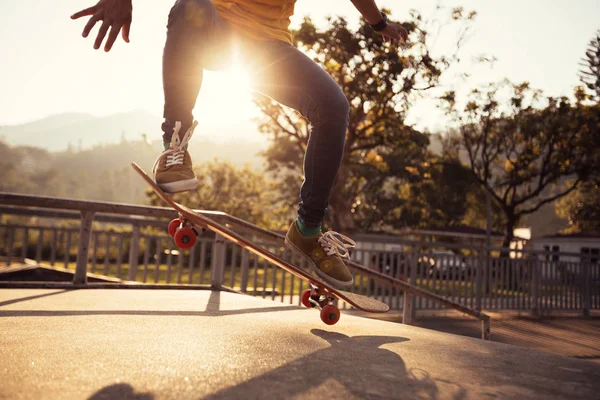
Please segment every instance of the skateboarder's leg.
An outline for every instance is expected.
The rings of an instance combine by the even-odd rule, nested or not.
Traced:
[[[353,278],[343,260],[348,254],[348,248],[353,246],[354,242],[344,236],[334,232],[327,232],[324,236],[320,230],[336,175],[341,163],[349,117],[349,104],[342,90],[337,84],[322,68],[293,46],[282,42],[265,42],[262,46],[260,63],[252,75],[256,89],[281,103],[297,110],[308,120],[312,127],[304,160],[304,173],[305,177],[300,194],[301,201],[298,214],[298,222],[293,222],[286,236],[286,245],[309,259],[311,269],[319,276],[332,285],[338,287],[347,287],[353,283]]]
[[[169,15],[166,42],[163,54],[163,82],[165,101],[164,107],[163,140],[166,150],[158,158],[153,169],[155,182],[166,192],[175,192],[195,189],[198,185],[192,166],[192,161],[187,149],[187,142],[191,137],[194,128],[192,112],[201,86],[203,69],[219,69],[228,65],[231,57],[232,29],[230,24],[220,16],[210,0],[177,0]],[[178,135],[173,139],[173,134],[177,129]]]
[[[261,66],[257,67],[252,76],[255,88],[275,100],[300,112],[309,122],[312,127],[304,160],[304,170],[305,180],[301,188],[299,214],[299,219],[305,226],[314,227],[320,226],[325,215],[330,195],[343,155],[346,132],[349,120],[349,104],[343,92],[331,76],[317,64],[293,46],[283,42],[268,42],[263,45],[265,49],[261,54]]]
[[[163,138],[166,142],[170,142],[173,126],[176,121],[181,121],[183,127],[189,127],[193,120],[192,112],[202,83],[203,69],[216,69],[227,66],[230,61],[232,28],[230,24],[220,16],[211,0],[178,0],[172,8],[169,15],[167,27],[167,37],[163,54],[163,84],[165,100],[164,113],[165,123],[163,127],[164,134]]]

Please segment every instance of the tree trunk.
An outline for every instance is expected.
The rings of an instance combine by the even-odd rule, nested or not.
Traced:
[[[332,223],[333,230],[343,233],[351,233],[356,230],[356,225],[351,210],[352,205],[351,202],[353,201],[345,196],[344,189],[345,184],[349,176],[349,171],[342,165],[338,172],[332,191],[329,202],[330,214],[330,220]]]
[[[502,246],[500,257],[501,260],[506,260],[504,265],[508,266],[507,267],[505,275],[504,273],[505,282],[501,282],[500,286],[505,289],[513,289],[511,283],[514,280],[512,279],[513,273],[513,265],[510,259],[510,245],[514,237],[514,229],[517,223],[517,218],[514,217],[514,215],[507,215],[507,221],[505,227],[505,235]]]
[[[503,251],[502,251],[504,254],[505,250],[506,249],[510,248],[510,244],[512,241],[514,237],[514,229],[517,223],[517,218],[516,218],[512,215],[507,215],[507,221],[505,227],[505,234],[502,245]]]

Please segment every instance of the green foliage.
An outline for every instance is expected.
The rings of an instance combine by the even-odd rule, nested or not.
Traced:
[[[489,185],[491,195],[501,208],[506,218],[506,234],[504,245],[508,245],[513,235],[512,231],[522,216],[529,214],[575,190],[580,183],[588,179],[597,164],[598,156],[597,145],[600,132],[600,114],[598,106],[591,107],[583,105],[579,99],[572,101],[566,98],[546,98],[543,107],[541,93],[530,88],[528,84],[514,85],[505,82],[501,84],[493,84],[482,90],[473,90],[463,110],[459,111],[454,94],[450,93],[444,98],[446,109],[459,128],[454,143],[457,151],[465,153],[468,165],[477,182],[484,188]],[[571,181],[564,182],[567,177],[574,177]]]
[[[317,29],[309,18],[305,18],[295,36],[296,44],[331,74],[343,90],[351,105],[349,128],[347,132],[344,156],[330,200],[329,224],[336,230],[371,229],[382,227],[399,227],[424,223],[415,216],[424,214],[417,210],[403,210],[417,204],[409,199],[411,190],[406,189],[408,184],[417,184],[426,181],[431,156],[427,151],[429,136],[404,124],[406,113],[414,101],[426,90],[437,86],[441,75],[457,59],[456,55],[433,57],[428,50],[429,35],[425,28],[427,24],[418,13],[413,12],[409,20],[402,22],[409,32],[409,42],[398,46],[383,42],[382,37],[364,24],[356,32],[349,28],[346,20],[342,18],[329,19],[329,26],[323,31]],[[302,158],[307,146],[310,130],[305,121],[297,114],[267,98],[259,97],[255,101],[264,114],[259,130],[271,139],[271,145],[265,153],[268,171],[297,184],[286,185],[289,198],[297,195],[302,176]],[[458,39],[457,50],[474,14],[460,9],[452,12],[453,21],[466,27]],[[448,216],[450,211],[441,213]]]
[[[584,183],[575,191],[557,202],[556,207],[557,213],[561,216],[568,219],[569,227],[565,230],[568,232],[600,232],[600,180],[591,180]]]

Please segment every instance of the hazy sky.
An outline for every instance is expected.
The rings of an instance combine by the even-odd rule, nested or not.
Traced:
[[[21,123],[57,113],[73,111],[104,115],[136,109],[146,109],[159,116],[162,112],[161,54],[165,38],[166,17],[174,0],[133,0],[134,12],[130,45],[119,40],[111,52],[94,51],[92,47],[95,30],[88,40],[80,36],[85,20],[71,21],[69,15],[92,4],[96,1],[70,0],[0,0],[0,125]],[[526,81],[552,95],[570,94],[577,82],[578,64],[592,35],[600,26],[600,0],[573,0],[568,2],[556,0],[456,0],[380,0],[378,4],[393,10],[393,16],[401,20],[412,7],[428,16],[438,2],[445,7],[460,5],[477,10],[479,15],[472,35],[463,50],[462,71],[471,72],[472,78],[468,82],[446,79],[444,89],[466,89],[479,84],[507,77],[515,81]],[[206,74],[205,84],[195,113],[202,126],[239,125],[250,138],[257,137],[255,126],[249,121],[255,114],[247,92],[235,86],[243,86],[244,80],[230,73]],[[326,15],[343,15],[356,22],[359,16],[349,0],[297,0],[295,26],[305,14],[322,24]],[[419,127],[440,125],[439,114],[430,103],[424,102],[409,116]],[[493,68],[472,65],[469,61],[472,56],[483,53],[494,55],[499,59]],[[442,52],[447,49],[444,38],[452,37],[449,30],[438,42],[435,51]]]

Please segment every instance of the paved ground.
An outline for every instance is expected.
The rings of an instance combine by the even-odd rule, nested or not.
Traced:
[[[571,315],[567,315],[539,318],[527,316],[516,316],[509,313],[493,313],[492,318],[491,340],[496,342],[510,344],[537,350],[568,356],[600,363],[600,316],[595,316],[584,318]],[[450,315],[442,317],[419,316],[415,324],[417,326],[438,331],[477,338],[481,338],[481,325],[479,321],[471,317],[464,317],[457,313],[449,313]],[[401,314],[388,313],[376,315],[370,313],[370,317],[397,322],[402,322]]]
[[[330,398],[347,400],[357,398],[458,399],[514,398],[519,399],[595,399],[600,389],[600,365],[587,361],[403,325],[344,315],[334,328],[322,324],[315,311],[235,294],[203,291],[151,290],[84,290],[0,289],[0,398],[86,398],[97,399],[122,398],[143,400],[169,398],[186,399],[210,398]]]

